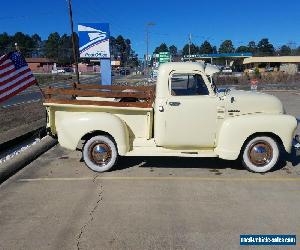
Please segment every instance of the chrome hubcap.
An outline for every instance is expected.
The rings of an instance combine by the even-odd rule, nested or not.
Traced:
[[[266,165],[272,160],[273,156],[273,151],[271,146],[268,142],[264,141],[257,141],[250,145],[248,152],[248,156],[252,164],[256,165],[257,166],[262,167]]]
[[[110,161],[111,157],[112,154],[111,149],[108,145],[102,142],[95,142],[89,147],[90,157],[90,158],[95,164],[100,165],[105,165]]]

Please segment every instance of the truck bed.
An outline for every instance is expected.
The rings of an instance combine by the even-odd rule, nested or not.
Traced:
[[[61,121],[65,119],[67,120],[77,114],[81,117],[84,117],[86,113],[100,113],[96,117],[101,117],[101,113],[109,113],[118,117],[123,120],[128,128],[131,147],[135,139],[140,139],[147,140],[152,138],[153,122],[154,87],[141,87],[119,86],[108,86],[81,84],[76,84],[75,89],[69,88],[62,89],[60,88],[51,88],[44,90],[46,97],[43,105],[47,107],[48,117],[47,126],[50,127],[53,134],[59,134]],[[99,128],[101,131],[101,127],[99,123]]]
[[[147,108],[151,108],[154,101],[154,86],[107,86],[95,84],[74,84],[72,88],[52,88],[50,87],[44,90],[45,96],[45,103],[61,104],[82,105],[104,106],[117,107],[130,107]]]

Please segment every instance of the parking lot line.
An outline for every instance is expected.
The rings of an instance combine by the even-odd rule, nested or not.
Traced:
[[[258,181],[267,182],[283,182],[287,181],[292,182],[290,181],[296,182],[300,181],[300,177],[243,177],[209,177],[201,176],[197,177],[181,176],[99,176],[97,177],[88,177],[68,178],[70,177],[62,178],[54,178],[56,177],[51,178],[45,177],[46,178],[23,179],[17,180],[20,182],[30,182],[53,181],[79,181],[102,180],[131,180],[136,181],[143,180],[147,181],[166,180],[166,181],[170,180],[195,181],[251,181],[260,182]]]
[[[299,90],[297,89],[289,89],[291,90],[287,89],[265,89],[261,91],[266,92],[280,92],[295,93],[299,93]]]

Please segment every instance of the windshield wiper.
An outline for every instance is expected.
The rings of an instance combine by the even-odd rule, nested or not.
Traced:
[[[231,90],[230,88],[226,88],[225,93],[226,96]]]

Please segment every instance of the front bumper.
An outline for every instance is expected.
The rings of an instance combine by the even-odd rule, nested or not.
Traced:
[[[300,136],[298,135],[296,135],[293,140],[293,143],[292,144],[296,154],[296,156],[300,156]]]

